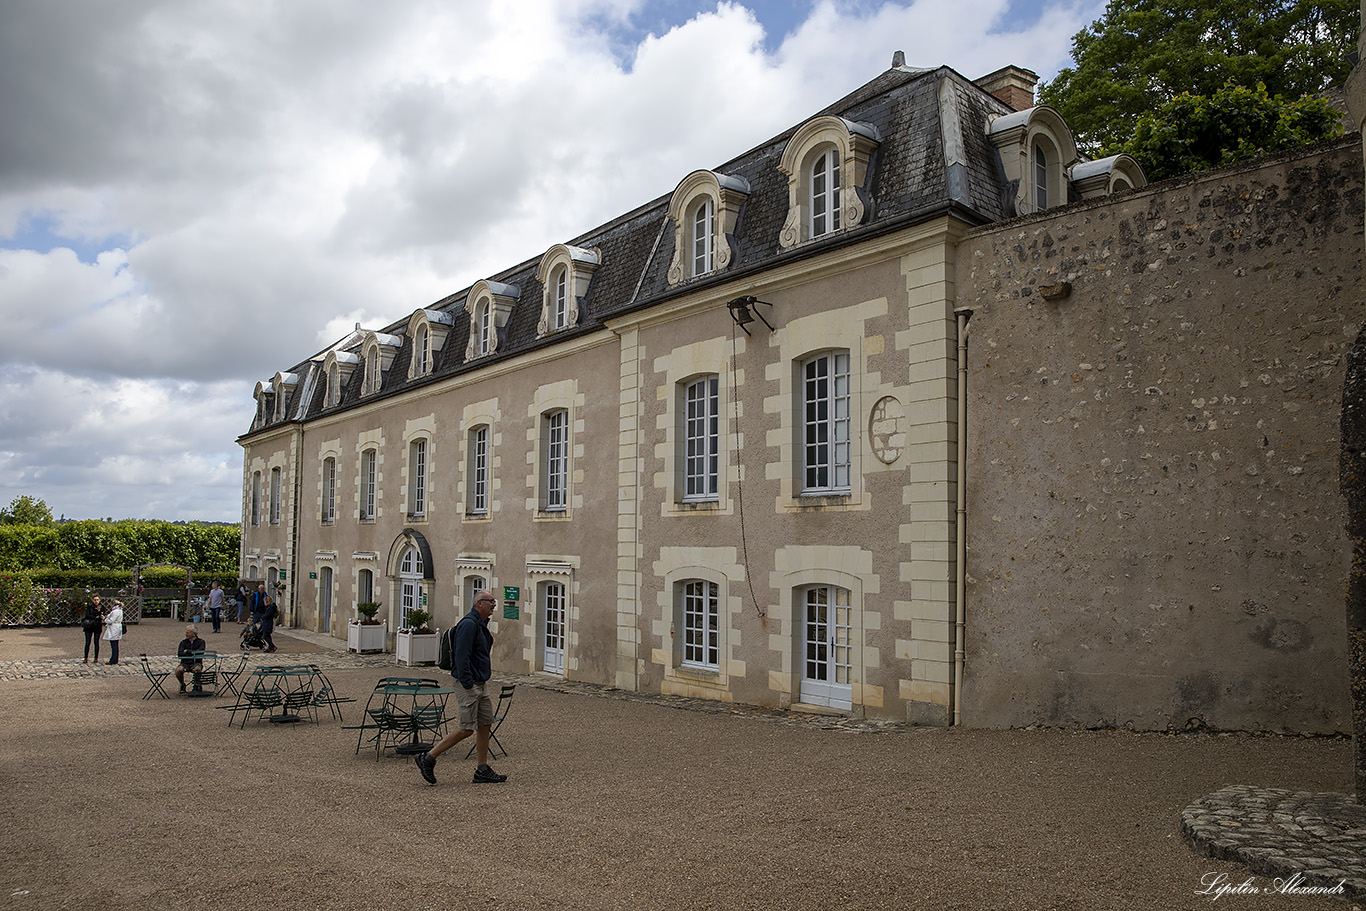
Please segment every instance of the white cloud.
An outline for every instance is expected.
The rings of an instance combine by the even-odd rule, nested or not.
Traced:
[[[0,341],[0,445],[6,470],[0,491],[38,495],[69,515],[158,515],[165,518],[228,518],[240,508],[240,451],[232,440],[249,426],[253,384],[331,344],[358,322],[377,327],[668,192],[690,171],[735,157],[875,77],[901,48],[912,66],[948,64],[972,78],[1011,62],[1051,75],[1065,60],[1071,36],[1099,12],[1104,0],[1045,1],[1023,32],[1009,30],[1008,0],[918,0],[909,4],[821,0],[812,6],[718,2],[681,16],[675,0],[528,0],[514,4],[440,0],[296,0],[282,4],[220,0],[134,0],[116,5],[46,0],[9,5],[0,35],[0,117],[25,128],[0,131],[0,247],[0,290],[0,311],[8,330]],[[39,222],[76,252],[29,234]]]

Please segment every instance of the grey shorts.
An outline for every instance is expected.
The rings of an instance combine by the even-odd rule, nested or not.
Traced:
[[[486,683],[480,683],[469,689],[460,688],[456,695],[459,709],[457,726],[459,730],[474,730],[481,726],[492,725],[494,718],[494,709],[491,698],[486,693]]]

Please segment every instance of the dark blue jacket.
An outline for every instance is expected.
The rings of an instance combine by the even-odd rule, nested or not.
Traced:
[[[466,689],[491,679],[491,649],[493,638],[486,621],[474,608],[456,625],[452,661],[452,675]]]

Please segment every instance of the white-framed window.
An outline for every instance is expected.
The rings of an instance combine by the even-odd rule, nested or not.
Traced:
[[[850,590],[828,585],[812,585],[801,590],[797,599],[799,614],[798,622],[801,667],[800,698],[803,703],[846,709],[852,708],[853,623]]]
[[[848,351],[835,351],[814,357],[804,362],[801,369],[802,493],[819,495],[848,493],[850,489],[852,447],[851,438],[849,357]]]
[[[399,569],[400,591],[400,606],[399,629],[408,629],[411,625],[408,619],[410,613],[414,610],[421,609],[426,610],[426,601],[424,581],[424,567],[421,551],[415,546],[409,546],[403,556]]]
[[[427,440],[417,439],[409,443],[409,514],[413,517],[425,517],[427,482]]]
[[[281,516],[281,469],[277,467],[271,469],[270,482],[270,524],[279,525]]]
[[[477,593],[488,588],[488,580],[482,575],[469,575],[465,577],[463,590],[464,598],[464,614],[473,609]]]
[[[478,355],[488,355],[493,348],[493,338],[494,324],[491,303],[487,300],[479,302],[476,322],[478,329]]]
[[[467,509],[470,514],[485,515],[489,512],[489,443],[490,429],[487,424],[470,429],[468,445],[468,488]]]
[[[1041,211],[1049,207],[1049,164],[1047,152],[1042,143],[1035,141],[1033,149],[1034,183],[1035,203],[1037,209]]]
[[[425,376],[430,370],[430,334],[428,328],[424,325],[418,328],[413,342],[413,357],[415,359],[414,376]]]
[[[368,354],[365,361],[365,381],[366,391],[371,393],[379,391],[381,387],[381,361],[377,348]]]
[[[714,221],[715,215],[713,199],[705,195],[693,211],[691,222],[691,275],[695,277],[705,275],[713,270],[713,257],[715,237]]]
[[[840,158],[838,150],[832,146],[817,154],[812,162],[809,182],[810,192],[810,237],[814,238],[838,230],[840,226]]]
[[[689,580],[681,584],[681,606],[683,638],[680,657],[682,665],[712,670],[719,669],[720,647],[719,588],[716,583],[704,580]]]
[[[361,453],[359,498],[360,520],[365,521],[371,521],[375,519],[376,511],[376,494],[377,450],[370,447]]]
[[[719,495],[719,380],[716,375],[700,377],[685,386],[683,394],[683,466],[684,470],[683,501],[700,501],[717,500]]]
[[[539,584],[541,651],[541,669],[547,673],[563,675],[564,669],[567,617],[566,589],[564,583],[557,581],[546,581]]]
[[[250,505],[251,521],[252,526],[260,526],[261,508],[262,486],[261,473],[258,471],[253,473],[251,489],[251,501]]]
[[[558,330],[566,328],[568,324],[568,269],[562,266],[556,269],[553,279],[554,284],[553,295],[553,313],[552,328]]]
[[[544,425],[543,442],[543,510],[548,511],[565,511],[568,506],[569,453],[568,410],[558,410],[547,413],[543,418]]]
[[[372,570],[368,569],[362,569],[358,571],[357,584],[357,597],[356,599],[358,603],[374,603],[374,574]]]
[[[323,460],[322,467],[322,489],[321,520],[323,524],[329,525],[335,523],[336,501],[336,460],[332,457],[328,457]]]
[[[335,405],[339,403],[341,399],[340,374],[340,369],[334,361],[329,367],[327,371],[326,386],[326,403],[329,405]]]

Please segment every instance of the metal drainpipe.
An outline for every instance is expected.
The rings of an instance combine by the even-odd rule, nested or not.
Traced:
[[[967,385],[967,346],[970,319],[973,311],[969,309],[955,310],[958,333],[958,360],[956,454],[957,482],[956,501],[956,569],[955,576],[956,616],[952,706],[954,727],[961,725],[961,694],[965,663],[966,509]]]

